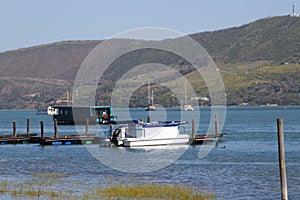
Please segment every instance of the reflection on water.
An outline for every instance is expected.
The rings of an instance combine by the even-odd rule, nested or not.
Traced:
[[[138,173],[155,171],[165,167],[171,164],[175,161],[185,152],[189,145],[175,146],[167,146],[161,147],[156,149],[152,147],[131,149],[127,148],[107,148],[103,147],[101,148],[93,146],[88,146],[87,144],[86,148],[91,152],[94,157],[102,163],[109,167],[127,173]]]

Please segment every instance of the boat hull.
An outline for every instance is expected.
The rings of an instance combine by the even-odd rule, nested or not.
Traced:
[[[171,145],[177,145],[188,144],[189,142],[189,135],[179,135],[175,138],[163,138],[159,139],[147,138],[127,138],[123,140],[123,146],[126,147],[135,147],[152,146]]]

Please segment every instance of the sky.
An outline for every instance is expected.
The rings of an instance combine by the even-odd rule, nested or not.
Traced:
[[[292,4],[296,4],[298,8],[298,15],[300,12],[300,0],[185,0],[118,0],[106,0],[108,1],[96,0],[10,0],[0,0],[0,52],[55,42],[69,40],[93,40],[106,39],[122,32],[137,28],[150,27],[157,27],[171,29],[179,32],[185,34],[197,33],[207,31],[213,31],[238,26],[252,22],[259,19],[274,16],[278,16],[291,14],[292,10]]]

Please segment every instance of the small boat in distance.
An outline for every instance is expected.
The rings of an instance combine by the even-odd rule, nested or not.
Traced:
[[[156,111],[156,108],[154,104],[153,91],[153,89],[152,91],[150,87],[150,83],[148,80],[148,104],[146,108],[146,111]]]
[[[47,111],[47,115],[55,115],[56,114],[55,110],[56,109],[51,106],[48,106]]]
[[[180,126],[186,124],[186,122],[178,121],[159,121],[157,122],[144,123],[142,122],[135,122],[130,124],[126,124],[120,125],[117,129],[113,131],[111,138],[112,143],[119,147],[142,147],[151,146],[174,145],[189,145],[189,134],[180,134]]]
[[[194,111],[194,109],[192,105],[191,104],[187,104],[187,100],[186,87],[186,79],[185,81],[184,96],[184,103],[181,104],[181,110],[184,111]]]
[[[192,105],[189,104],[185,104],[183,108],[184,111],[194,111],[194,107],[193,109]]]

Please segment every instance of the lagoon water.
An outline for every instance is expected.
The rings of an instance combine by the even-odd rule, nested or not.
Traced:
[[[61,182],[48,186],[70,191],[75,194],[80,194],[92,188],[101,187],[114,183],[133,184],[172,184],[200,187],[202,192],[215,194],[218,199],[281,199],[280,184],[276,119],[282,117],[284,121],[285,143],[285,155],[286,159],[288,194],[290,199],[300,199],[300,106],[289,106],[285,107],[228,107],[223,132],[228,134],[218,146],[213,148],[203,159],[198,156],[201,146],[189,147],[185,153],[171,164],[155,171],[140,173],[127,173],[113,169],[103,164],[90,153],[85,146],[40,146],[35,144],[15,145],[0,145],[0,180],[5,180],[17,183],[22,183],[37,178],[37,174],[66,174]],[[0,111],[0,135],[12,134],[12,122],[17,121],[17,133],[26,133],[26,121],[28,116],[31,120],[31,133],[40,133],[39,122],[44,120],[45,132],[49,135],[53,135],[53,124],[51,116],[35,115],[35,110],[25,111]],[[200,125],[198,129],[198,133],[206,133],[211,117],[211,108],[200,108]],[[177,120],[180,116],[180,112],[175,109],[167,109],[161,114],[150,113],[152,121],[162,117],[169,120]],[[131,118],[137,119],[142,118],[146,119],[147,113],[144,109],[130,109]],[[74,126],[59,126],[59,134],[65,134],[76,133]],[[121,149],[106,147],[100,147],[96,145],[92,148],[106,148],[105,152],[114,151],[122,151]],[[99,134],[99,126],[90,126],[90,132]],[[190,112],[185,119],[189,122],[195,113]],[[78,132],[85,132],[85,127],[81,126]],[[8,197],[0,193],[0,200]],[[146,167],[142,165],[133,167],[141,168]],[[190,131],[190,124],[186,132]]]

